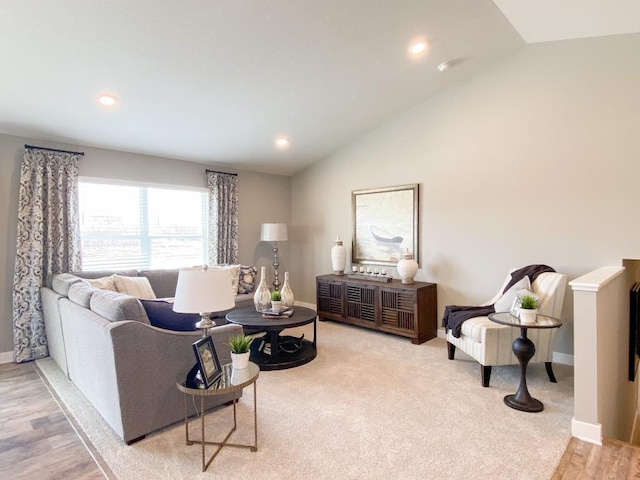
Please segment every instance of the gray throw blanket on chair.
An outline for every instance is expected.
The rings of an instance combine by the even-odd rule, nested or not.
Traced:
[[[446,331],[451,330],[454,337],[459,338],[461,333],[462,324],[467,320],[474,317],[485,316],[495,312],[494,306],[464,306],[450,305],[445,307],[442,325]],[[530,265],[521,268],[515,271],[511,275],[511,279],[503,290],[503,293],[526,276],[528,276],[532,284],[539,274],[546,272],[555,272],[554,269],[546,265]]]

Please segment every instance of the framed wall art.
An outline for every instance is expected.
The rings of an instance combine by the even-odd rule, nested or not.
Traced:
[[[374,189],[358,190],[352,192],[353,228],[352,263],[360,264],[396,265],[405,249],[412,253],[415,260],[419,263],[419,185],[414,183],[406,185]]]

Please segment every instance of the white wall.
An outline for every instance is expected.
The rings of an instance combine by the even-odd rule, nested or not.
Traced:
[[[315,295],[313,276],[331,271],[329,250],[338,232],[348,244],[352,234],[351,190],[414,183],[420,183],[420,270],[416,279],[438,282],[439,314],[446,304],[474,304],[492,297],[509,267],[544,262],[573,278],[605,264],[619,265],[622,258],[638,258],[640,251],[640,222],[635,221],[640,177],[640,89],[640,34],[529,45],[473,78],[418,105],[292,179],[292,224],[298,234],[291,251],[297,285],[297,299],[313,302]],[[572,300],[568,290],[563,315],[566,324],[560,329],[556,351],[573,354]]]
[[[121,152],[0,135],[0,223],[3,227],[0,237],[0,337],[0,354],[13,350],[12,313],[12,289],[16,239],[17,205],[20,169],[24,144],[86,152],[80,163],[80,176],[136,181],[168,185],[206,187],[205,169],[231,171],[202,164]],[[245,264],[270,265],[272,261],[271,246],[259,242],[261,223],[275,221],[287,222],[290,216],[290,177],[238,171],[239,197],[239,262]],[[283,244],[279,255],[283,268],[289,264],[289,248]]]

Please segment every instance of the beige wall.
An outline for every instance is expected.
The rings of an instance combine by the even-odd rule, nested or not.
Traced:
[[[640,175],[640,96],[637,89],[640,82],[640,34],[529,45],[476,76],[420,104],[314,166],[292,178],[292,225],[298,235],[291,251],[295,277],[305,279],[297,291],[299,300],[315,301],[313,276],[331,271],[329,250],[337,232],[349,243],[352,236],[351,190],[419,182],[420,186],[420,270],[416,279],[438,282],[439,313],[446,304],[473,304],[489,299],[499,287],[508,267],[545,262],[573,278],[602,265],[620,265],[622,258],[640,257],[640,222],[636,221]],[[573,354],[572,299],[568,289],[564,309],[565,326],[560,329],[556,351]]]
[[[206,187],[205,169],[214,167],[191,162],[64,144],[0,135],[0,223],[3,233],[0,237],[0,263],[2,270],[0,277],[0,353],[11,351],[13,347],[11,311],[18,193],[20,167],[24,144],[86,152],[80,164],[80,176],[136,181],[168,185]],[[264,222],[287,222],[290,216],[290,177],[238,171],[239,194],[239,262],[245,264],[270,265],[272,261],[271,246],[259,242],[260,224]],[[282,267],[286,268],[289,263],[289,248],[283,243],[280,253]]]

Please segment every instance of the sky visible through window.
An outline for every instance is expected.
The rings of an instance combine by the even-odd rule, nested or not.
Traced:
[[[122,269],[148,269],[175,268],[206,263],[207,225],[206,221],[207,197],[205,191],[180,190],[122,185],[110,185],[99,183],[79,182],[80,225],[82,248],[83,270]]]

